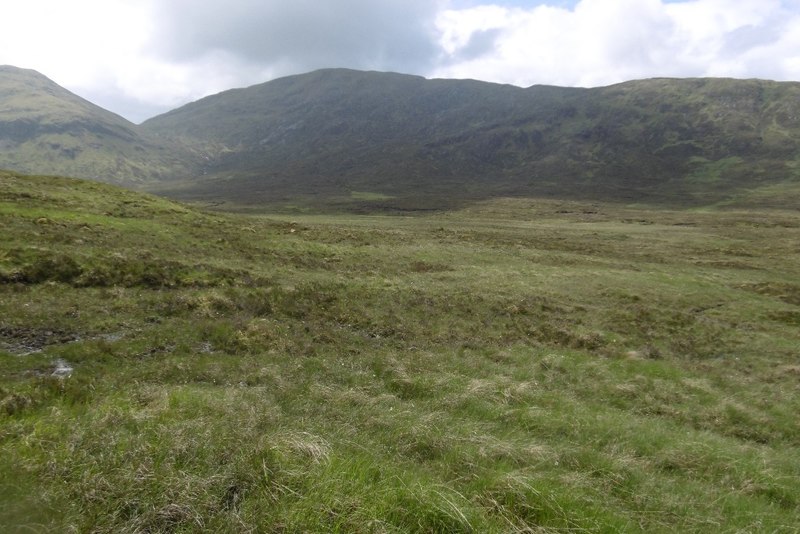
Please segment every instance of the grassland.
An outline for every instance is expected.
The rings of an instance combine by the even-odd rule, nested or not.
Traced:
[[[800,216],[797,211],[732,209],[676,210],[523,199],[497,199],[457,211],[420,216],[256,215],[211,213],[96,183],[0,173],[0,523],[4,532],[798,532],[800,513]]]

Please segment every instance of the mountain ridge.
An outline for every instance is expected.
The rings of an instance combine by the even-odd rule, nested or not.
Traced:
[[[564,88],[538,84],[526,88],[473,80],[428,79],[412,75],[343,69],[322,69],[211,95],[135,125],[84,100],[91,127],[66,119],[62,108],[50,105],[42,118],[24,104],[3,105],[32,123],[46,126],[44,134],[34,136],[0,114],[0,164],[19,171],[76,175],[155,191],[182,199],[274,206],[294,203],[387,208],[441,207],[494,196],[539,196],[698,205],[729,201],[752,189],[797,184],[800,162],[796,149],[800,135],[800,83],[720,78],[650,78],[595,88]],[[41,76],[45,94],[56,94],[76,108],[70,93]],[[83,153],[104,150],[104,165],[74,164]],[[7,89],[7,72],[0,69],[0,102],[14,102]]]
[[[208,97],[143,123],[142,128],[168,139],[205,145],[209,152],[208,179],[197,181],[175,195],[209,199],[221,193],[217,179],[226,184],[222,195],[238,201],[246,191],[269,203],[269,196],[346,196],[349,191],[370,190],[384,195],[407,196],[410,204],[420,200],[419,189],[440,199],[448,194],[553,196],[702,203],[724,200],[744,188],[796,179],[793,151],[799,137],[800,83],[755,80],[654,78],[589,89],[536,85],[526,88],[466,80],[429,80],[413,76],[355,71],[324,70],[257,85]]]

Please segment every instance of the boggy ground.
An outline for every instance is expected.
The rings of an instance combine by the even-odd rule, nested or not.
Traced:
[[[774,210],[667,210],[522,199],[498,199],[455,212],[409,217],[328,215],[300,217],[214,214],[94,183],[0,173],[0,524],[5,532],[324,532],[739,531],[797,532],[800,514],[800,213]]]

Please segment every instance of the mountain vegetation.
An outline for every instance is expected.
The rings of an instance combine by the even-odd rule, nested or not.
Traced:
[[[466,209],[410,217],[335,215],[276,216],[212,213],[96,182],[0,172],[0,488],[0,526],[3,532],[402,532],[796,532],[800,509],[799,347],[800,343],[800,216],[797,211],[725,209],[677,210],[558,200],[507,198],[475,203]]]
[[[467,80],[429,80],[412,76],[335,69],[286,78],[209,97],[143,123],[143,129],[166,140],[199,149],[208,155],[203,179],[193,177],[177,195],[184,198],[228,199],[234,202],[277,203],[304,198],[311,203],[353,205],[353,192],[374,193],[376,207],[441,207],[494,196],[528,196],[699,205],[728,200],[759,187],[798,184],[797,140],[800,133],[800,84],[728,79],[659,79],[636,81],[599,89],[573,89],[539,86],[526,89]]]
[[[146,189],[181,199],[223,203],[229,208],[385,210],[446,209],[489,198],[508,196],[608,200],[680,206],[751,202],[787,207],[794,205],[800,185],[800,163],[796,148],[800,133],[800,84],[753,80],[709,79],[650,79],[593,89],[536,86],[524,88],[467,80],[432,80],[399,74],[330,69],[285,78],[204,98],[136,126],[79,98],[34,72],[3,66],[0,73],[0,168],[75,176]]]
[[[642,80],[599,89],[530,88],[347,70],[325,70],[217,94],[137,125],[86,102],[33,71],[0,66],[0,168],[0,198],[0,532],[796,532],[800,513],[800,360],[800,158],[800,84],[747,80]],[[164,197],[206,202],[210,210]]]
[[[175,175],[188,173],[187,158],[182,157],[179,148],[162,145],[150,139],[133,124],[71,93],[37,72],[8,66],[0,66],[0,168],[29,172],[75,176],[134,187],[157,182]]]

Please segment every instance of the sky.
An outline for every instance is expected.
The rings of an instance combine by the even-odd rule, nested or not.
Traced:
[[[136,122],[222,90],[264,82],[278,77],[331,67],[400,72],[434,78],[469,78],[526,87],[536,84],[593,87],[649,77],[726,77],[800,81],[800,0],[68,0],[0,0],[3,30],[0,34],[0,64],[34,69],[82,97]]]

